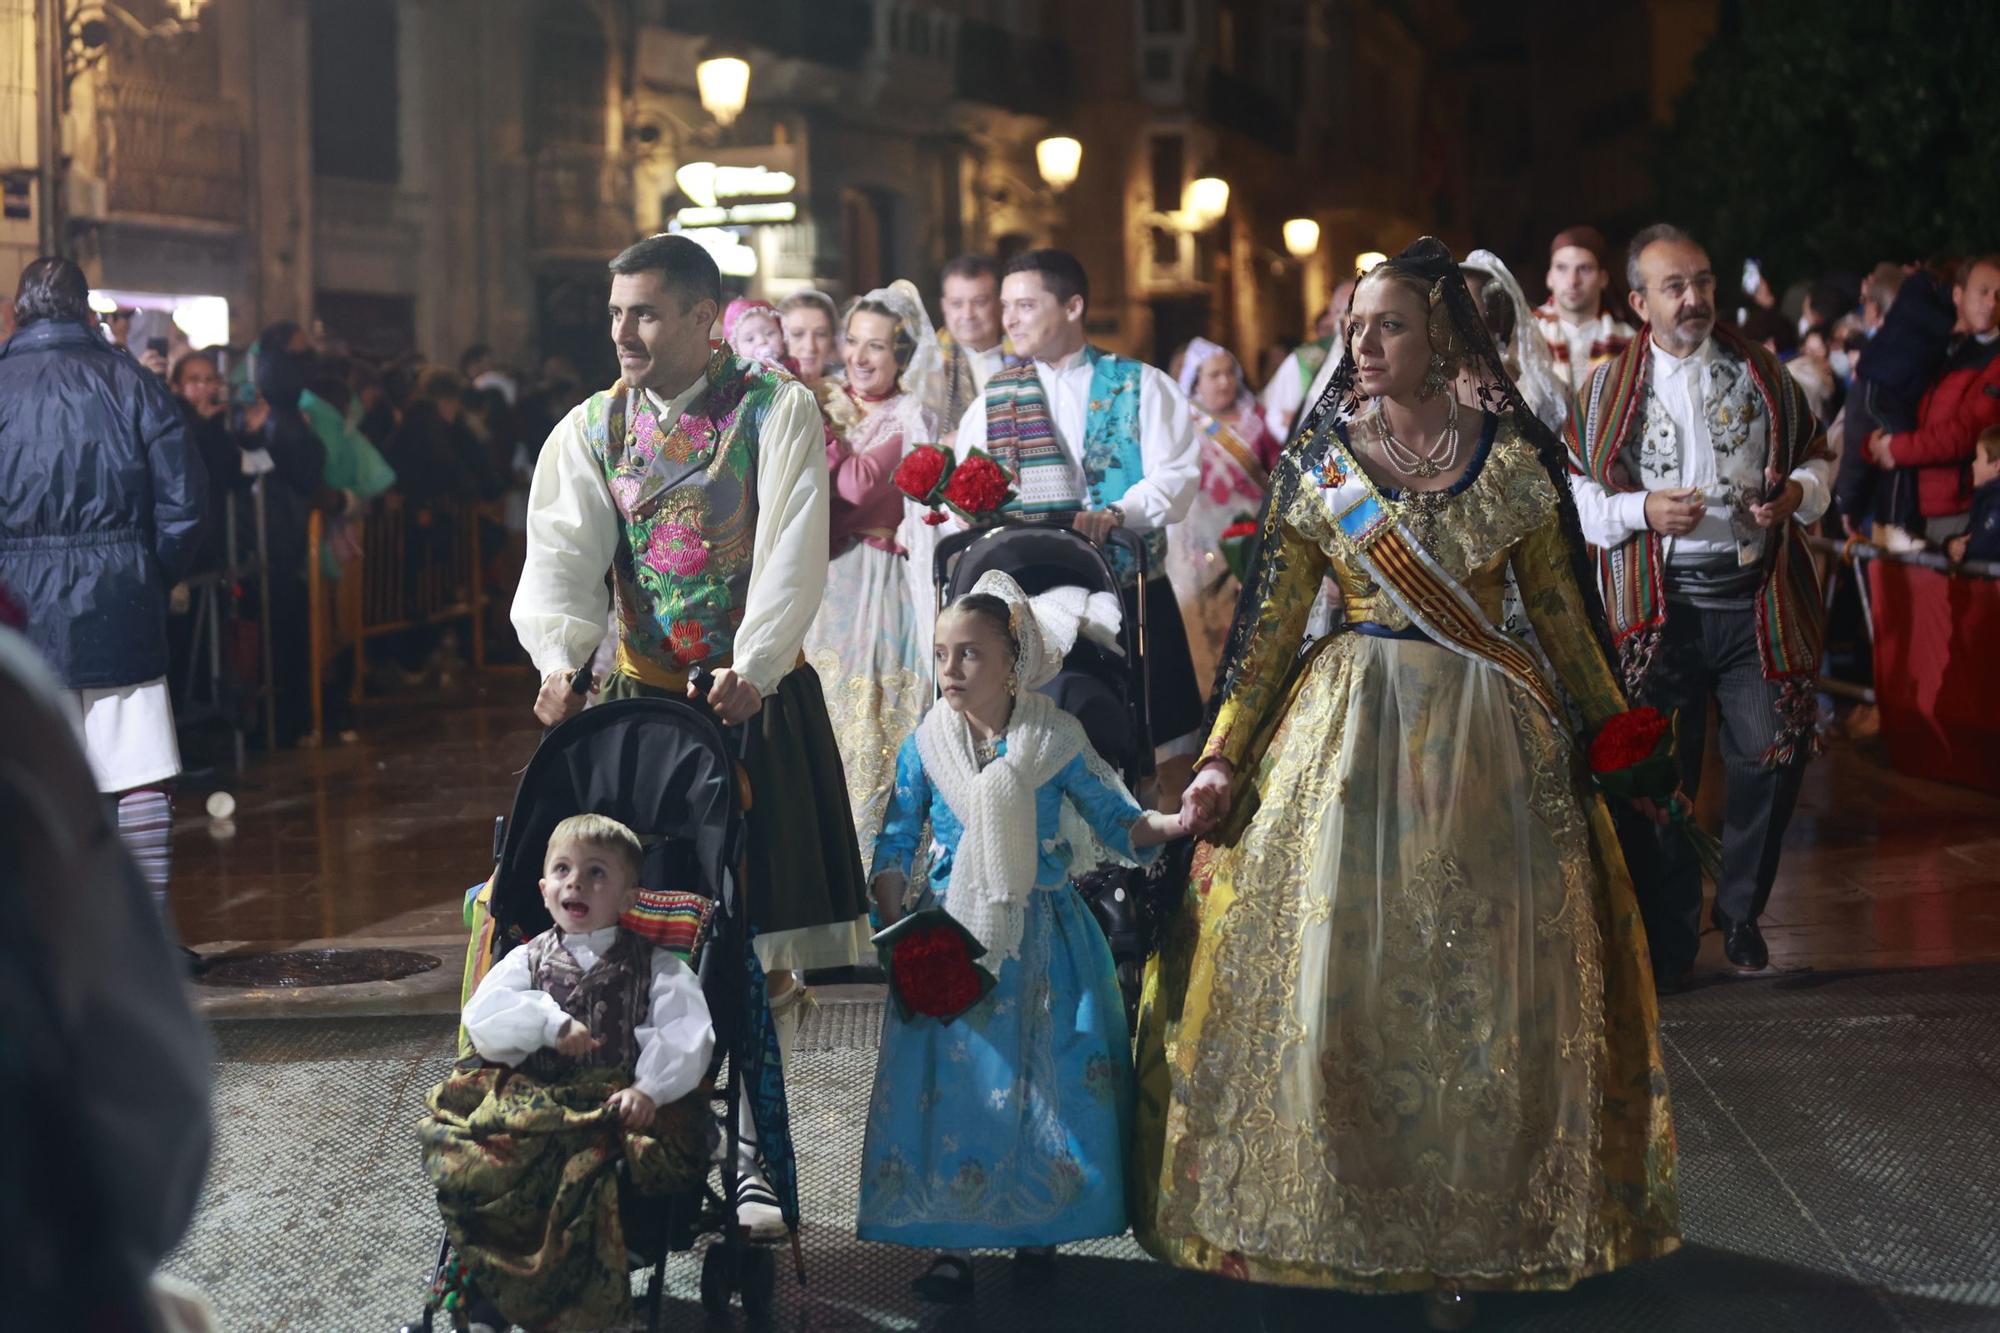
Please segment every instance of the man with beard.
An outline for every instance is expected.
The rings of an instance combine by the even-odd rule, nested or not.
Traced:
[[[708,336],[721,308],[720,272],[705,250],[682,236],[658,235],[636,243],[610,262],[609,332],[619,355],[620,379],[567,413],[539,454],[526,516],[526,561],[512,610],[513,623],[542,680],[534,714],[551,727],[585,706],[572,684],[606,637],[607,613],[615,610],[616,664],[600,688],[604,699],[697,695],[696,672],[713,673],[706,699],[722,723],[750,730],[743,764],[755,797],[748,816],[746,903],[758,958],[770,980],[773,1013],[794,1015],[801,995],[793,970],[846,967],[871,955],[865,889],[841,763],[818,678],[801,656],[805,636],[822,602],[829,561],[829,490],[823,419],[811,391],[781,369],[743,358]],[[757,1133],[768,1129],[759,1110],[757,1125],[744,1124],[736,1216],[761,1239],[783,1233],[776,1199],[756,1167]]]
[[[1815,746],[1815,683],[1824,617],[1817,576],[1802,534],[1827,508],[1832,476],[1823,433],[1798,386],[1769,352],[1715,321],[1715,276],[1704,248],[1678,229],[1661,223],[1633,238],[1628,263],[1632,310],[1646,322],[1640,337],[1589,377],[1568,425],[1574,492],[1585,539],[1601,550],[1601,592],[1632,704],[1678,714],[1679,760],[1686,794],[1698,790],[1709,698],[1716,699],[1726,784],[1722,865],[1713,917],[1730,963],[1753,972],[1769,964],[1757,921],[1774,883],[1781,841],[1799,792],[1803,763]],[[1682,837],[1629,817],[1625,833],[1659,984],[1672,987],[1694,962],[1700,934],[1701,871]]]
[[[1603,306],[1609,279],[1607,242],[1601,232],[1590,226],[1578,226],[1561,231],[1551,242],[1550,265],[1546,279],[1551,295],[1534,313],[1536,326],[1548,346],[1559,375],[1572,392],[1579,392],[1593,370],[1621,351],[1632,341],[1635,331]]]

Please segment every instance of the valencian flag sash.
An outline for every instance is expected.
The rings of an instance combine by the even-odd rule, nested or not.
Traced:
[[[1348,454],[1343,442],[1329,424],[1324,429],[1325,453],[1305,474],[1309,484],[1355,552],[1363,568],[1420,630],[1443,647],[1494,668],[1527,691],[1559,728],[1568,726],[1565,708],[1550,683],[1555,675],[1537,649],[1500,631],[1467,590],[1442,568],[1405,524],[1401,524],[1380,491]]]

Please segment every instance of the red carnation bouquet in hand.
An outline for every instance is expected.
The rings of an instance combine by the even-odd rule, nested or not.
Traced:
[[[1649,707],[1623,711],[1604,722],[1590,744],[1589,761],[1593,778],[1606,794],[1629,801],[1650,800],[1666,811],[1669,824],[1688,842],[1704,874],[1714,881],[1720,875],[1721,843],[1695,823],[1685,801],[1679,796],[1680,776],[1672,721],[1657,709]]]
[[[1014,495],[1011,476],[986,452],[973,448],[963,460],[956,459],[951,452],[935,445],[921,445],[909,451],[892,475],[892,483],[908,497],[929,509],[923,520],[934,527],[946,521],[941,507],[949,508],[973,525],[989,522]]]
[[[975,961],[987,951],[965,927],[940,907],[928,907],[908,915],[874,936],[888,977],[890,994],[903,1021],[927,1016],[948,1024],[978,1003],[996,984],[994,976]]]
[[[1259,531],[1259,525],[1253,516],[1240,512],[1219,535],[1218,544],[1229,572],[1241,582],[1247,582],[1250,551]]]

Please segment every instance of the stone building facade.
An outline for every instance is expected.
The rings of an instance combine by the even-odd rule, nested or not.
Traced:
[[[1577,198],[1541,147],[1550,104],[1506,96],[1535,85],[1537,60],[1580,59],[1575,41],[1537,29],[1516,36],[1486,8],[1448,0],[411,0],[208,0],[195,33],[161,41],[113,23],[101,58],[75,77],[67,117],[66,247],[105,290],[223,297],[235,345],[275,318],[315,321],[354,347],[385,354],[414,347],[443,360],[480,341],[517,366],[563,352],[594,377],[612,370],[602,328],[605,258],[641,234],[683,227],[729,256],[732,288],[774,298],[811,283],[841,298],[902,275],[934,293],[936,269],[954,254],[1060,243],[1080,253],[1094,279],[1093,338],[1156,360],[1197,332],[1234,347],[1252,370],[1271,343],[1300,336],[1360,251],[1393,250],[1424,230],[1458,244],[1516,245],[1542,225],[1535,197]],[[26,56],[0,67],[0,273],[13,274],[36,250],[36,67]],[[1627,132],[1641,137],[1667,104],[1645,94],[1648,65],[1685,67],[1672,41],[1692,0],[1634,0],[1617,29],[1639,92]],[[700,107],[693,70],[718,42],[737,48],[753,67],[747,107],[723,127]],[[1230,182],[1228,213],[1199,231],[1174,218],[1186,182],[1209,172]],[[1038,175],[1033,146],[1052,132],[1083,142],[1081,176],[1060,195]],[[30,52],[42,0],[0,0],[0,52]],[[1644,178],[1605,167],[1600,216],[1637,208]],[[1319,252],[1303,261],[1286,254],[1280,228],[1292,216],[1320,222]],[[697,199],[719,167],[762,193]],[[141,27],[170,16],[170,0],[124,0]],[[1525,198],[1506,179],[1525,160],[1544,178]],[[1585,148],[1607,164],[1638,159],[1596,137]]]

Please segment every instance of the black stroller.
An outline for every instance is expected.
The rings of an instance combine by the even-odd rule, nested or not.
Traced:
[[[617,701],[589,709],[548,732],[522,775],[511,815],[495,822],[495,872],[486,892],[491,926],[475,932],[470,949],[476,964],[489,963],[552,925],[537,888],[548,838],[559,821],[582,812],[604,813],[650,839],[640,883],[693,888],[707,901],[687,942],[716,1029],[715,1061],[709,1072],[726,1137],[720,1193],[708,1184],[682,1195],[652,1196],[621,1190],[620,1212],[632,1267],[651,1270],[644,1307],[648,1329],[659,1330],[667,1255],[692,1249],[702,1235],[716,1235],[701,1264],[701,1299],[709,1314],[726,1314],[732,1294],[740,1294],[746,1316],[762,1320],[771,1310],[776,1280],[775,1252],[742,1238],[727,1200],[735,1197],[739,1102],[750,1096],[758,1112],[759,1142],[797,1252],[797,1183],[775,1041],[744,919],[741,871],[747,829],[735,746],[707,707],[670,698]],[[453,1261],[449,1237],[441,1243],[427,1306],[416,1329],[432,1330]],[[484,965],[468,968],[468,990]],[[647,894],[637,912],[663,899]]]
[[[1137,573],[1137,598],[1127,598],[1119,636],[1123,656],[1080,634],[1056,678],[1041,690],[1080,721],[1094,749],[1119,773],[1133,793],[1155,771],[1146,658],[1145,590],[1149,571],[1144,543],[1132,532],[1116,528],[1109,537],[1129,554]],[[981,576],[992,569],[1008,574],[1031,596],[1065,584],[1122,597],[1120,580],[1103,548],[1053,518],[1042,522],[1014,521],[940,539],[934,554],[934,582],[941,607],[971,590]],[[1085,868],[1071,880],[1104,932],[1112,952],[1129,1018],[1135,1017],[1142,969],[1158,924],[1159,875],[1164,856],[1149,870],[1107,865]]]

